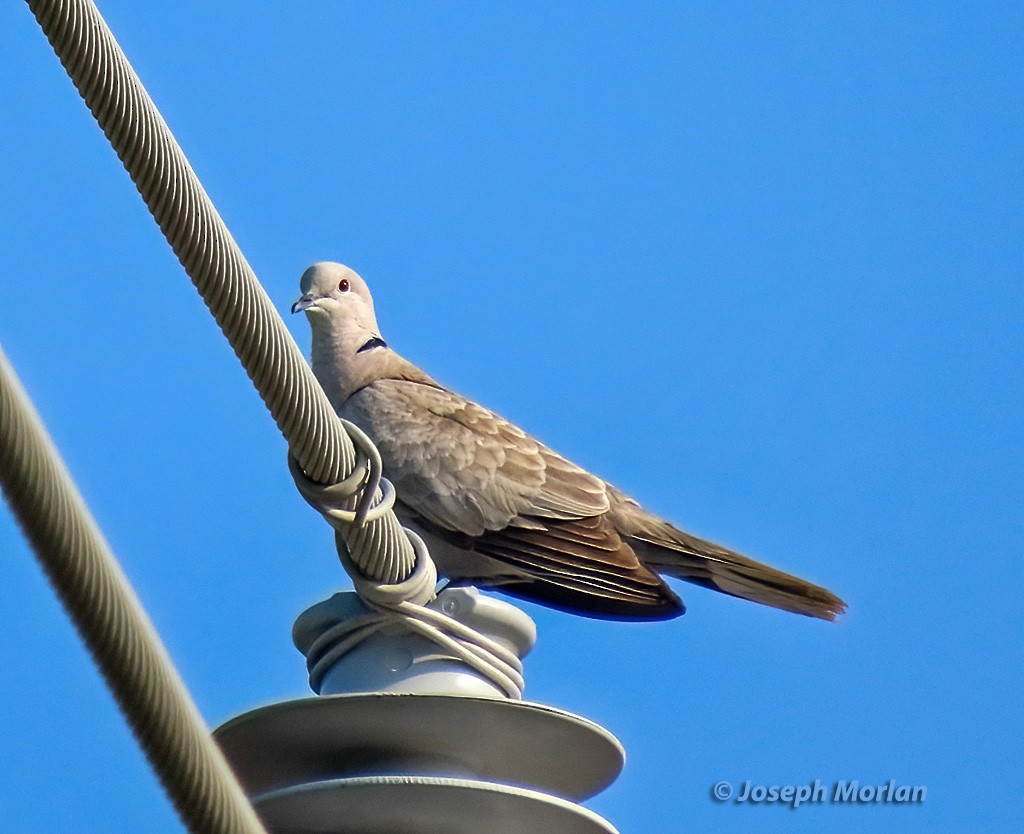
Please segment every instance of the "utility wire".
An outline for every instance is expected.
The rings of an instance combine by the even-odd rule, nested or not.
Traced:
[[[209,198],[170,131],[91,0],[28,0],[29,6],[85,102],[121,160],[170,245],[227,338],[305,473],[317,483],[334,484],[349,476],[358,463],[354,447],[300,351]],[[393,511],[349,527],[342,534],[353,563],[366,578],[387,583],[401,582],[414,571],[416,556]],[[355,509],[358,497],[352,496],[348,509]]]
[[[189,830],[201,834],[265,834],[263,828],[185,688],[155,630],[76,487],[4,353],[0,349],[0,484],[13,512],[169,797]]]

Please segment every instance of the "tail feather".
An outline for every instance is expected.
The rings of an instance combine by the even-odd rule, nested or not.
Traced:
[[[690,535],[645,510],[634,500],[610,484],[606,483],[610,504],[609,516],[618,532],[629,542],[645,565],[658,572],[734,596],[795,613],[832,621],[846,611],[846,604],[826,589],[748,558],[721,546]]]
[[[630,542],[647,565],[661,573],[755,602],[795,613],[832,621],[846,610],[846,603],[826,589],[774,568],[757,562],[727,549],[682,533],[673,529],[680,541],[655,541],[639,537]]]

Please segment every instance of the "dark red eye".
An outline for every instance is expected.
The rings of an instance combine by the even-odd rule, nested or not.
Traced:
[[[349,291],[350,287],[349,281],[346,279],[342,279],[339,284],[338,288],[340,292],[344,293]]]

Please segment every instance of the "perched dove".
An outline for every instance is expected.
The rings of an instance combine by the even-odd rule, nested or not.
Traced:
[[[385,475],[397,489],[396,511],[403,522],[422,535],[440,573],[453,581],[489,587],[577,614],[616,619],[665,619],[684,613],[684,606],[659,573],[788,611],[833,621],[846,605],[829,591],[676,529],[600,478],[576,466],[495,413],[447,389],[391,349],[380,334],[369,289],[359,275],[341,264],[325,262],[312,265],[301,277],[302,296],[291,309],[306,312],[312,328],[312,369],[338,414],[361,427],[379,448]]]

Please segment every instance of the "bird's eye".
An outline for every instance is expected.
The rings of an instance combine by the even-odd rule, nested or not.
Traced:
[[[345,293],[349,291],[350,287],[349,281],[346,279],[342,279],[339,284],[338,288],[340,292]]]

